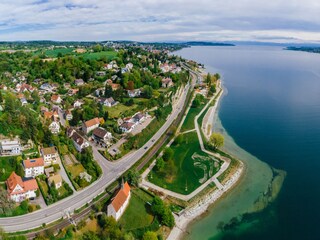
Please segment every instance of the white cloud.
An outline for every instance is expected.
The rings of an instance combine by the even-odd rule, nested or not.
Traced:
[[[120,39],[146,41],[185,40],[210,40],[214,41],[231,40],[265,40],[270,41],[274,40],[281,41],[320,41],[319,31],[320,27],[320,2],[315,0],[274,0],[270,1],[254,0],[181,0],[174,1],[168,0],[124,0],[120,1],[112,0],[41,0],[2,0],[0,4],[0,40],[32,40],[41,39],[64,40],[99,40]]]

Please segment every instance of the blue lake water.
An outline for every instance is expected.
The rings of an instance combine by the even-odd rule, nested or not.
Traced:
[[[246,205],[245,190],[255,183],[255,179],[262,184],[262,180],[258,178],[260,168],[254,165],[258,160],[251,162],[253,166],[248,173],[247,180],[227,197],[225,202],[218,203],[216,209],[212,209],[207,216],[198,221],[188,229],[190,239],[304,239],[320,239],[320,113],[320,54],[289,51],[276,47],[238,46],[234,47],[194,47],[181,50],[177,54],[204,64],[209,72],[219,72],[223,77],[223,83],[228,91],[220,103],[218,124],[231,136],[236,144],[262,161],[275,168],[285,170],[287,174],[283,187],[276,201],[260,213],[250,215],[242,224],[234,229],[222,233],[215,230],[220,219],[225,215],[234,215],[243,213],[248,206],[242,207],[236,205]],[[258,192],[258,183],[254,190]]]

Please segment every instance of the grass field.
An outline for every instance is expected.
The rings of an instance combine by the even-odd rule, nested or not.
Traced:
[[[118,118],[122,116],[131,116],[135,112],[134,110],[136,107],[136,105],[130,106],[126,106],[120,103],[118,103],[118,104],[112,107],[105,107],[105,110],[108,111],[109,115],[109,118]],[[128,114],[131,112],[132,112],[132,114]]]
[[[117,56],[117,52],[113,51],[101,51],[103,52],[86,53],[79,55],[84,57],[84,59],[97,60],[98,60],[105,57],[105,59],[106,57],[108,61],[112,60]]]
[[[128,231],[148,226],[153,222],[154,216],[151,214],[150,207],[147,202],[151,202],[153,198],[153,197],[143,191],[139,189],[135,189],[131,191],[131,198],[128,206],[121,218],[120,217],[119,224],[127,231]]]
[[[194,121],[195,117],[199,114],[205,105],[208,101],[207,99],[206,99],[201,102],[201,104],[197,107],[191,107],[189,110],[187,115],[181,128],[181,132],[182,132],[194,129],[195,128]]]
[[[47,50],[45,53],[46,56],[50,58],[56,58],[60,52],[63,55],[69,54],[73,54],[73,52],[74,48],[58,48],[51,50]]]
[[[0,181],[5,181],[9,177],[13,170],[14,171],[16,170],[11,166],[13,165],[9,164],[9,159],[11,158],[15,158],[13,157],[1,157],[0,160]]]
[[[191,132],[184,135],[184,142],[178,145],[175,141],[170,147],[174,150],[174,161],[175,175],[168,175],[167,169],[165,169],[169,167],[167,163],[164,170],[160,172],[153,169],[148,177],[149,181],[159,186],[178,193],[184,194],[188,194],[192,192],[197,188],[209,178],[215,174],[218,170],[219,166],[217,165],[215,166],[213,157],[201,151],[196,132]]]

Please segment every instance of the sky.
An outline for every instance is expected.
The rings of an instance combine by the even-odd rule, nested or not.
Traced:
[[[146,42],[153,41],[252,41],[291,43],[312,42],[320,43],[320,0],[314,0],[116,0],[0,0],[0,41],[33,40],[83,41],[125,40],[142,41]]]

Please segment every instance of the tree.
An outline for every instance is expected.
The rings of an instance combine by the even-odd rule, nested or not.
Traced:
[[[166,161],[171,160],[173,158],[174,152],[170,147],[167,147],[164,151],[163,156],[163,160]]]
[[[142,239],[145,240],[158,240],[157,235],[156,233],[151,231],[146,231],[148,232],[145,232]]]
[[[113,91],[111,86],[107,84],[105,87],[105,97],[108,98],[112,97],[113,95]]]
[[[215,79],[218,80],[222,77],[219,75],[221,74],[217,73],[215,74],[214,75]]]
[[[0,188],[0,214],[3,214],[10,215],[13,208],[14,208],[15,204],[9,197],[8,199],[8,193],[2,188]]]
[[[134,82],[132,81],[128,81],[128,82],[127,86],[128,90],[134,90]]]
[[[130,170],[126,176],[125,178],[128,183],[133,186],[138,186],[140,182],[140,176],[139,172],[134,170]]]
[[[147,85],[146,84],[143,88],[143,93],[144,97],[150,99],[152,97],[153,91],[152,87]]]
[[[212,133],[212,135],[210,137],[209,143],[216,149],[222,146],[223,146],[224,142],[224,138],[222,134],[218,133]]]
[[[156,170],[161,172],[164,168],[165,167],[165,163],[163,159],[164,158],[158,158],[156,162]]]
[[[211,77],[210,73],[208,73],[206,79],[206,81],[207,85],[211,85]]]

